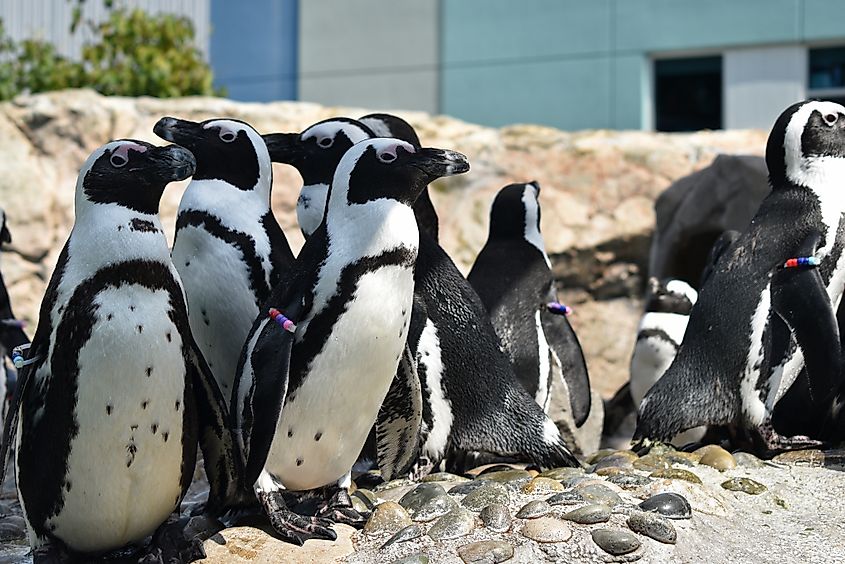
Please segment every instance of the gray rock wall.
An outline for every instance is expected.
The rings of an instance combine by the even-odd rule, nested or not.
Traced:
[[[627,378],[627,367],[640,311],[639,296],[654,219],[653,201],[673,180],[707,166],[718,153],[763,154],[766,136],[761,130],[664,134],[600,131],[566,132],[538,126],[516,125],[501,129],[486,128],[442,116],[397,112],[414,125],[425,145],[456,149],[468,155],[473,167],[469,174],[438,181],[433,185],[432,198],[441,218],[441,243],[465,273],[486,239],[488,208],[499,188],[510,182],[537,180],[542,184],[542,230],[564,290],[563,300],[577,308],[571,319],[584,346],[591,374],[600,392],[607,397]],[[30,322],[29,333],[34,331],[40,301],[59,252],[72,226],[74,187],[79,166],[93,149],[110,139],[131,137],[161,143],[152,133],[152,125],[164,114],[198,120],[214,117],[232,117],[249,122],[262,132],[300,131],[312,123],[338,114],[356,117],[381,108],[360,109],[324,107],[307,103],[248,104],[213,98],[153,99],[108,98],[83,89],[23,97],[0,105],[0,204],[7,212],[14,242],[2,257],[2,270],[17,314]],[[294,209],[300,179],[290,167],[276,165],[272,206],[295,251],[301,244]],[[167,188],[160,211],[166,231],[171,238],[184,183]]]

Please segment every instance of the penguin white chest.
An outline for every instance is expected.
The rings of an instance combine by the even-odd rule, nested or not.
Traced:
[[[290,392],[282,411],[265,468],[288,488],[296,490],[311,489],[335,482],[350,470],[362,448],[396,372],[400,356],[404,348],[411,312],[413,288],[412,270],[405,266],[385,266],[360,277],[352,298],[334,325],[322,349],[312,361],[300,386]],[[306,327],[305,338],[309,338]]]
[[[229,397],[241,348],[258,313],[255,293],[250,283],[249,274],[243,255],[237,248],[215,237],[206,230],[192,226],[187,226],[180,230],[172,254],[174,264],[183,282],[186,294],[190,325],[194,337],[225,397]]]
[[[70,444],[62,510],[46,524],[54,529],[54,534],[73,549],[87,552],[111,549],[143,538],[153,532],[178,505],[182,495],[181,484],[185,375],[181,336],[167,314],[171,307],[168,293],[130,284],[101,291],[95,297],[95,320],[90,337],[78,353],[78,376],[74,414],[78,429]]]
[[[304,186],[297,201],[296,211],[298,223],[304,233],[311,234],[318,228],[322,221],[324,215],[328,190],[328,186],[324,184],[316,184],[314,185]]]

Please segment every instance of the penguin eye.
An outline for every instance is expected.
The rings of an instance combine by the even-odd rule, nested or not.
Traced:
[[[118,154],[113,154],[110,158],[110,162],[112,166],[116,168],[120,168],[124,166],[128,163],[128,158]]]
[[[836,114],[832,113],[828,113],[823,116],[824,121],[829,125],[832,125],[836,123],[838,117]]]
[[[227,130],[221,130],[219,137],[223,142],[227,143],[231,143],[237,138],[234,132]]]
[[[381,162],[388,163],[392,162],[397,159],[396,155],[388,152],[384,152],[386,153],[379,154],[378,157]]]
[[[329,137],[324,137],[318,141],[318,145],[323,148],[329,148],[333,145],[334,141],[334,139]]]

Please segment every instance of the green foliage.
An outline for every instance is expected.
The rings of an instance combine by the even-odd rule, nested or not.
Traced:
[[[65,88],[88,86],[106,95],[173,97],[189,95],[225,95],[213,89],[211,71],[194,44],[194,29],[190,19],[167,14],[149,15],[141,10],[112,9],[111,0],[104,0],[110,11],[108,19],[100,23],[87,22],[93,39],[84,45],[81,62],[72,61],[58,54],[53,45],[40,40],[30,39],[16,43],[6,36],[0,20],[0,99],[8,99],[20,93],[33,93]],[[70,29],[75,31],[82,20],[82,0],[77,0]]]

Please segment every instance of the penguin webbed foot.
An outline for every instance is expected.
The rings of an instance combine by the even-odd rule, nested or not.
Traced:
[[[334,541],[338,537],[332,528],[333,522],[325,518],[300,515],[288,509],[280,492],[260,492],[258,496],[273,529],[280,539],[295,545],[302,546],[307,539],[320,539]]]
[[[33,564],[63,564],[76,561],[74,557],[61,543],[55,542],[49,542],[34,549],[32,553]]]
[[[147,552],[139,557],[137,561],[140,564],[174,564],[192,562],[206,558],[202,539],[197,537],[189,538],[186,534],[185,527],[187,520],[172,516],[157,529],[153,536]]]
[[[787,451],[824,447],[828,443],[803,435],[785,436],[780,434],[773,428],[771,424],[763,424],[758,429],[757,437],[760,449],[765,458],[769,458],[779,453]]]
[[[368,514],[363,514],[353,508],[351,498],[346,488],[335,485],[327,487],[326,496],[333,490],[335,490],[320,508],[317,514],[319,518],[327,519],[334,523],[345,524],[353,527],[359,529],[363,527],[369,516]]]

